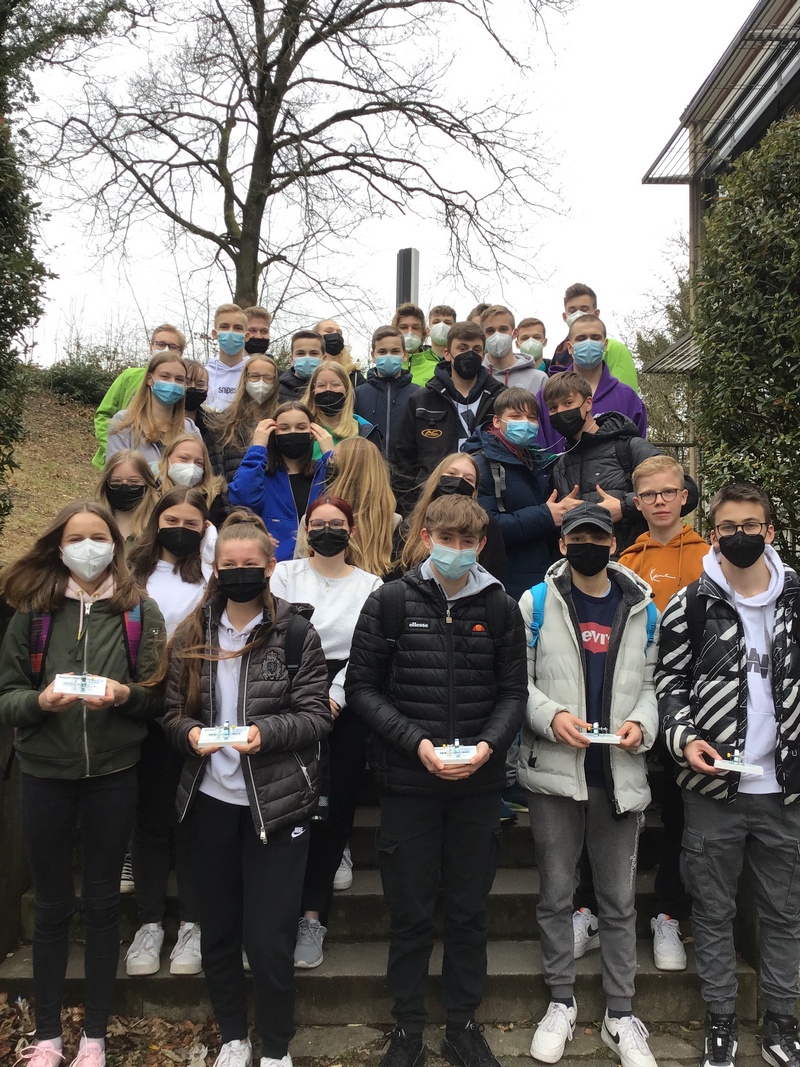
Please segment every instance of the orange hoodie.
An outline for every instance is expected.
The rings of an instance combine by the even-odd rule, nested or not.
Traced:
[[[656,606],[662,613],[672,595],[700,577],[703,569],[702,562],[710,547],[697,532],[687,525],[683,525],[679,534],[665,545],[654,540],[649,533],[644,533],[619,556],[619,563],[630,569],[651,585]]]

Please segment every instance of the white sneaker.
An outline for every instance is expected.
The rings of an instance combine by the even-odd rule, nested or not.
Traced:
[[[131,858],[130,854],[126,854],[123,864],[120,880],[120,893],[124,895],[135,893],[135,885],[133,875]]]
[[[574,958],[579,959],[588,951],[599,948],[600,942],[598,919],[588,908],[583,908],[574,912],[572,918],[573,922]]]
[[[575,999],[570,1007],[563,1004],[551,1001],[545,1015],[539,1023],[533,1037],[530,1049],[530,1053],[533,1058],[545,1063],[557,1063],[564,1054],[566,1042],[573,1039],[577,1014]]]
[[[280,1059],[268,1057],[261,1057],[260,1062],[260,1067],[293,1067],[291,1056],[288,1053]]]
[[[341,891],[349,889],[353,883],[353,864],[349,846],[344,849],[341,862],[334,877],[333,886],[333,891]]]
[[[606,1011],[601,1029],[601,1038],[619,1059],[623,1067],[657,1067],[657,1063],[649,1047],[647,1039],[649,1034],[643,1023],[636,1016],[628,1016],[618,1019],[609,1017]]]
[[[656,918],[651,919],[650,926],[653,933],[653,949],[655,965],[657,969],[665,971],[681,971],[687,968],[687,958],[680,934],[679,921],[664,913],[660,913]]]
[[[125,958],[126,964],[126,972],[128,976],[141,976],[155,974],[160,970],[160,955],[164,940],[164,930],[156,923],[150,923],[142,926],[137,932]]]
[[[190,975],[202,972],[200,928],[197,924],[187,922],[180,927],[177,941],[170,955],[170,973]]]
[[[220,1052],[214,1063],[214,1067],[252,1067],[252,1046],[249,1038],[244,1041],[236,1040],[226,1043],[221,1047]]]

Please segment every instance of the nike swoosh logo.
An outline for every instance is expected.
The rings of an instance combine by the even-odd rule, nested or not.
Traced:
[[[619,1035],[613,1034],[607,1026],[606,1028],[606,1032],[617,1045],[619,1045],[620,1041]]]
[[[587,936],[592,937],[599,935],[599,928],[592,928],[590,925],[587,929]]]
[[[290,835],[292,839],[296,838],[302,835],[305,831],[305,827],[295,827]]]

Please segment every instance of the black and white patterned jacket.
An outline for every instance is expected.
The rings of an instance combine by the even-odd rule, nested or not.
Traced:
[[[700,738],[717,747],[744,750],[747,726],[747,652],[741,618],[718,584],[705,573],[693,585],[696,589],[696,606],[702,626],[694,628],[687,622],[687,597],[692,586],[679,591],[669,602],[661,619],[659,655],[654,678],[661,722],[667,748],[680,767],[678,782],[683,787],[722,801],[734,801],[738,790],[738,774],[708,775],[694,771],[683,756],[685,745]],[[786,565],[784,587],[776,603],[772,641],[772,690],[778,729],[776,776],[787,805],[800,799],[800,650],[797,639],[800,604],[800,578]],[[692,631],[703,635],[698,647],[692,648]]]

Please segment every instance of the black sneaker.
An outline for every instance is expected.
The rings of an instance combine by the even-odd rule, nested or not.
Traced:
[[[735,1015],[716,1015],[708,1013],[706,1017],[705,1028],[705,1042],[704,1053],[700,1067],[734,1067],[736,1054],[738,1046],[738,1023]]]
[[[798,1021],[792,1016],[778,1016],[767,1014],[764,1021],[764,1028],[762,1038],[762,1058],[774,1067],[800,1067],[800,1040],[798,1036]]]
[[[442,1054],[446,1060],[457,1067],[502,1067],[492,1052],[483,1034],[484,1026],[471,1019],[461,1030],[448,1027],[442,1042]]]
[[[397,1027],[385,1035],[384,1046],[388,1045],[378,1067],[420,1067],[424,1064],[426,1051],[421,1033],[408,1033],[401,1028]]]

